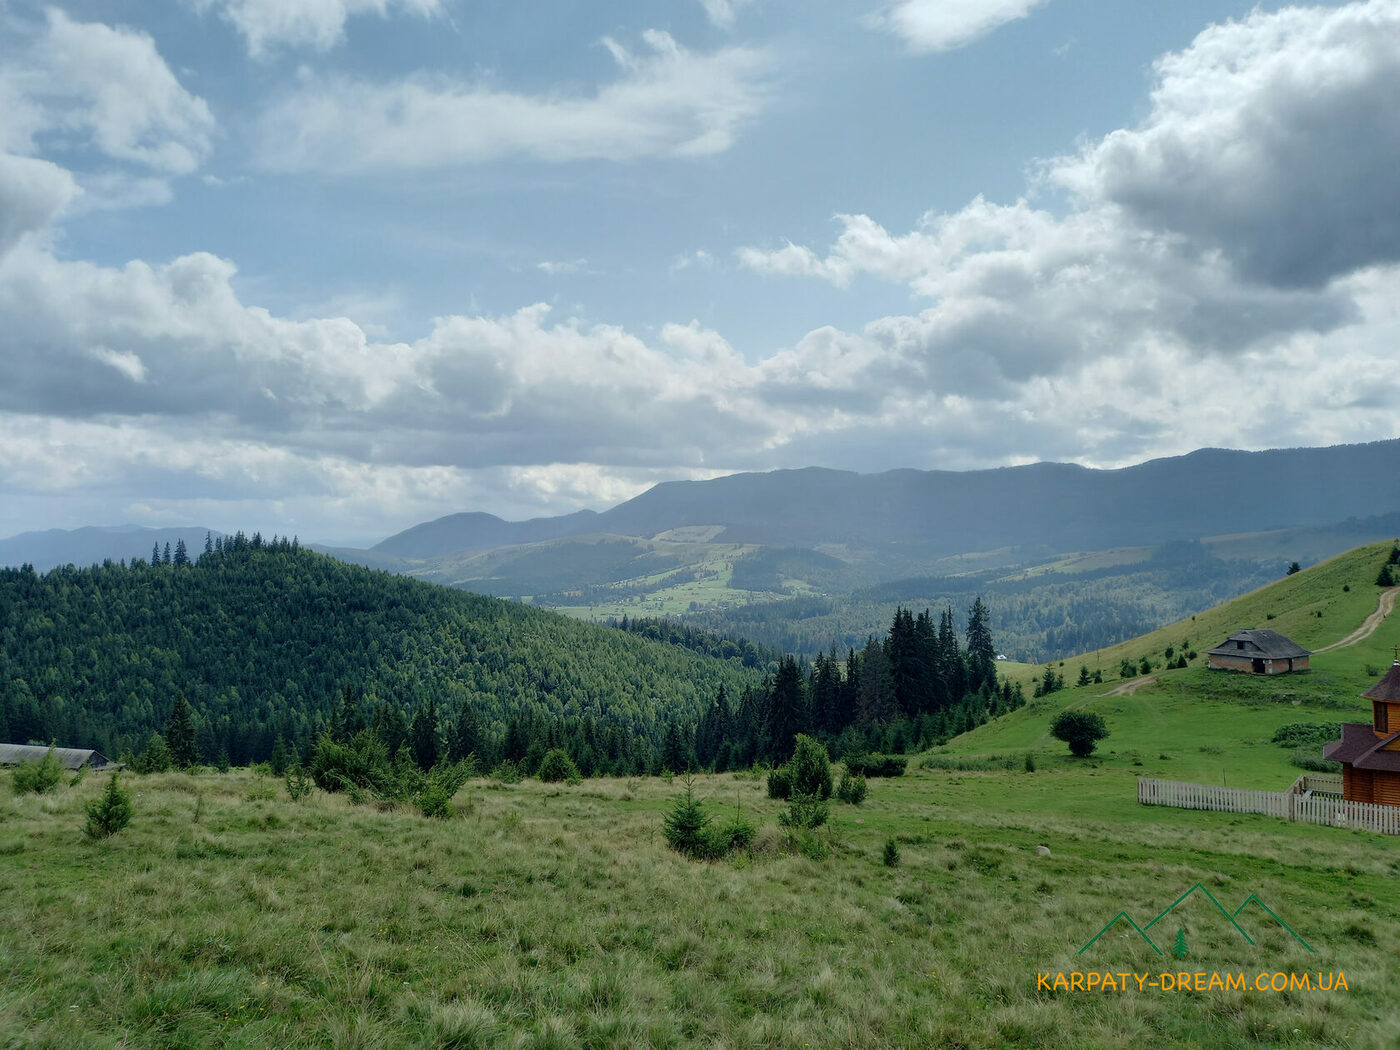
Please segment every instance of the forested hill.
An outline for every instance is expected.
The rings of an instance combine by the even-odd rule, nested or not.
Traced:
[[[153,732],[165,729],[177,693],[183,691],[194,709],[199,750],[209,762],[224,751],[235,764],[269,758],[277,738],[305,748],[336,708],[346,684],[363,691],[365,712],[383,708],[406,718],[431,700],[443,725],[455,725],[469,709],[484,741],[500,740],[510,724],[550,725],[552,734],[584,734],[600,752],[649,747],[672,722],[694,724],[723,687],[734,697],[759,680],[756,672],[727,661],[539,610],[339,562],[289,543],[239,537],[187,564],[107,564],[86,569],[62,568],[41,575],[28,568],[0,570],[0,739],[97,748],[110,756],[141,747]]]

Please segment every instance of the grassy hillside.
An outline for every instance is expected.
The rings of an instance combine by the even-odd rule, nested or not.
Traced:
[[[317,793],[300,805],[248,773],[137,779],[133,826],[100,843],[81,837],[82,803],[100,791],[98,777],[43,798],[11,796],[7,776],[0,789],[0,1046],[33,1048],[172,1047],[512,1047],[1019,1048],[1390,1048],[1400,1039],[1392,992],[1400,934],[1388,917],[1400,907],[1400,854],[1380,837],[1260,818],[1134,806],[1131,775],[1115,769],[966,774],[916,768],[902,779],[875,781],[863,807],[834,806],[823,860],[786,852],[762,783],[727,775],[698,778],[697,791],[719,817],[739,806],[760,828],[752,854],[712,864],[688,861],[665,848],[660,822],[679,786],[656,779],[591,781],[577,788],[472,781],[457,796],[458,815],[444,823]],[[1348,992],[1140,991],[1089,994],[1038,988],[1038,973],[1102,972],[1345,973]],[[1084,957],[1077,950],[1121,909],[1145,922],[1198,881],[1231,909],[1255,893],[1316,949],[1309,954],[1261,914],[1240,919],[1258,942],[1251,947],[1193,901],[1172,915],[1192,947],[1189,961],[1163,960],[1133,936],[1110,932]],[[887,839],[901,851],[897,867],[881,863]]]
[[[1036,763],[1058,769],[1081,766],[1047,730],[1052,717],[1067,706],[1101,713],[1111,732],[1091,761],[1104,769],[1242,787],[1278,789],[1292,782],[1303,771],[1290,763],[1290,751],[1270,742],[1276,728],[1287,723],[1369,721],[1370,703],[1359,698],[1393,660],[1393,646],[1400,644],[1400,618],[1386,618],[1372,635],[1354,644],[1313,655],[1310,672],[1269,678],[1208,670],[1204,653],[1239,628],[1270,627],[1314,650],[1348,638],[1377,607],[1383,590],[1373,583],[1392,546],[1388,543],[1359,548],[1138,639],[1053,666],[1072,684],[1081,667],[1104,670],[1104,684],[1071,687],[1031,701],[1026,707],[950,742],[948,756],[1034,754]],[[1183,644],[1198,651],[1196,659],[1185,669],[1161,670],[1168,645],[1180,654]],[[1143,678],[1120,679],[1117,668],[1124,659],[1138,665],[1144,657],[1154,660],[1159,669]],[[1038,679],[1043,667],[1027,676]]]

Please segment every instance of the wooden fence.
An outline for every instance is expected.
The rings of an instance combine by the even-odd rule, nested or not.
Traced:
[[[1400,807],[1347,801],[1331,796],[1232,788],[1147,778],[1138,778],[1138,803],[1146,805],[1163,805],[1181,808],[1267,815],[1295,821],[1347,828],[1358,828],[1388,834],[1400,835]]]

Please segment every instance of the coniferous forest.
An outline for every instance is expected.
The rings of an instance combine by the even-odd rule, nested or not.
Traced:
[[[295,541],[238,535],[206,544],[203,553],[154,550],[150,562],[56,569],[42,575],[26,568],[0,570],[0,738],[96,748],[110,755],[139,754],[161,733],[178,764],[310,759],[322,734],[345,740],[367,729],[391,755],[406,747],[421,766],[473,756],[484,769],[505,762],[531,773],[550,749],[564,749],[584,775],[741,766],[788,758],[798,732],[825,738],[837,754],[910,748],[946,738],[1020,703],[1019,691],[997,682],[986,607],[976,600],[961,640],[950,609],[937,618],[900,609],[886,638],[808,663],[657,622],[618,629],[590,625],[542,610],[350,565],[301,548]]]

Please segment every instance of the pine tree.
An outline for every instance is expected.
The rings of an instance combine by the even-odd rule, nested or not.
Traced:
[[[792,755],[796,735],[805,727],[805,700],[802,675],[795,658],[788,654],[781,661],[769,694],[764,724],[763,753],[774,762],[784,762]]]
[[[474,708],[468,701],[464,703],[454,726],[452,737],[449,743],[449,759],[454,762],[462,760],[474,754],[479,759],[483,759],[478,721]]]
[[[206,532],[206,537],[203,550],[204,554],[212,554],[214,550],[214,546],[211,532]]]
[[[158,541],[153,546],[151,561],[151,566],[159,566],[161,563],[161,554]]]
[[[119,786],[118,771],[114,770],[101,797],[90,802],[85,806],[87,818],[85,830],[91,838],[105,838],[126,827],[131,819],[131,805],[130,794]]]
[[[409,732],[409,742],[413,757],[420,769],[427,771],[437,764],[440,756],[439,731],[435,701],[430,696],[424,703],[420,703],[411,722]]]
[[[996,652],[989,624],[989,611],[979,595],[969,610],[966,635],[968,678],[968,691],[977,692],[984,683],[994,686],[996,681],[995,657]]]
[[[174,553],[173,564],[178,567],[187,567],[190,563],[185,543],[182,537],[177,540]]]
[[[168,540],[165,545],[161,561],[162,565],[172,565],[172,550],[171,545]]]
[[[1179,960],[1183,960],[1189,955],[1189,951],[1185,937],[1184,928],[1179,928],[1175,944],[1172,950],[1172,955]]]
[[[170,754],[170,761],[177,768],[186,769],[198,762],[194,722],[190,706],[184,694],[181,690],[177,695],[166,727],[165,742]]]

